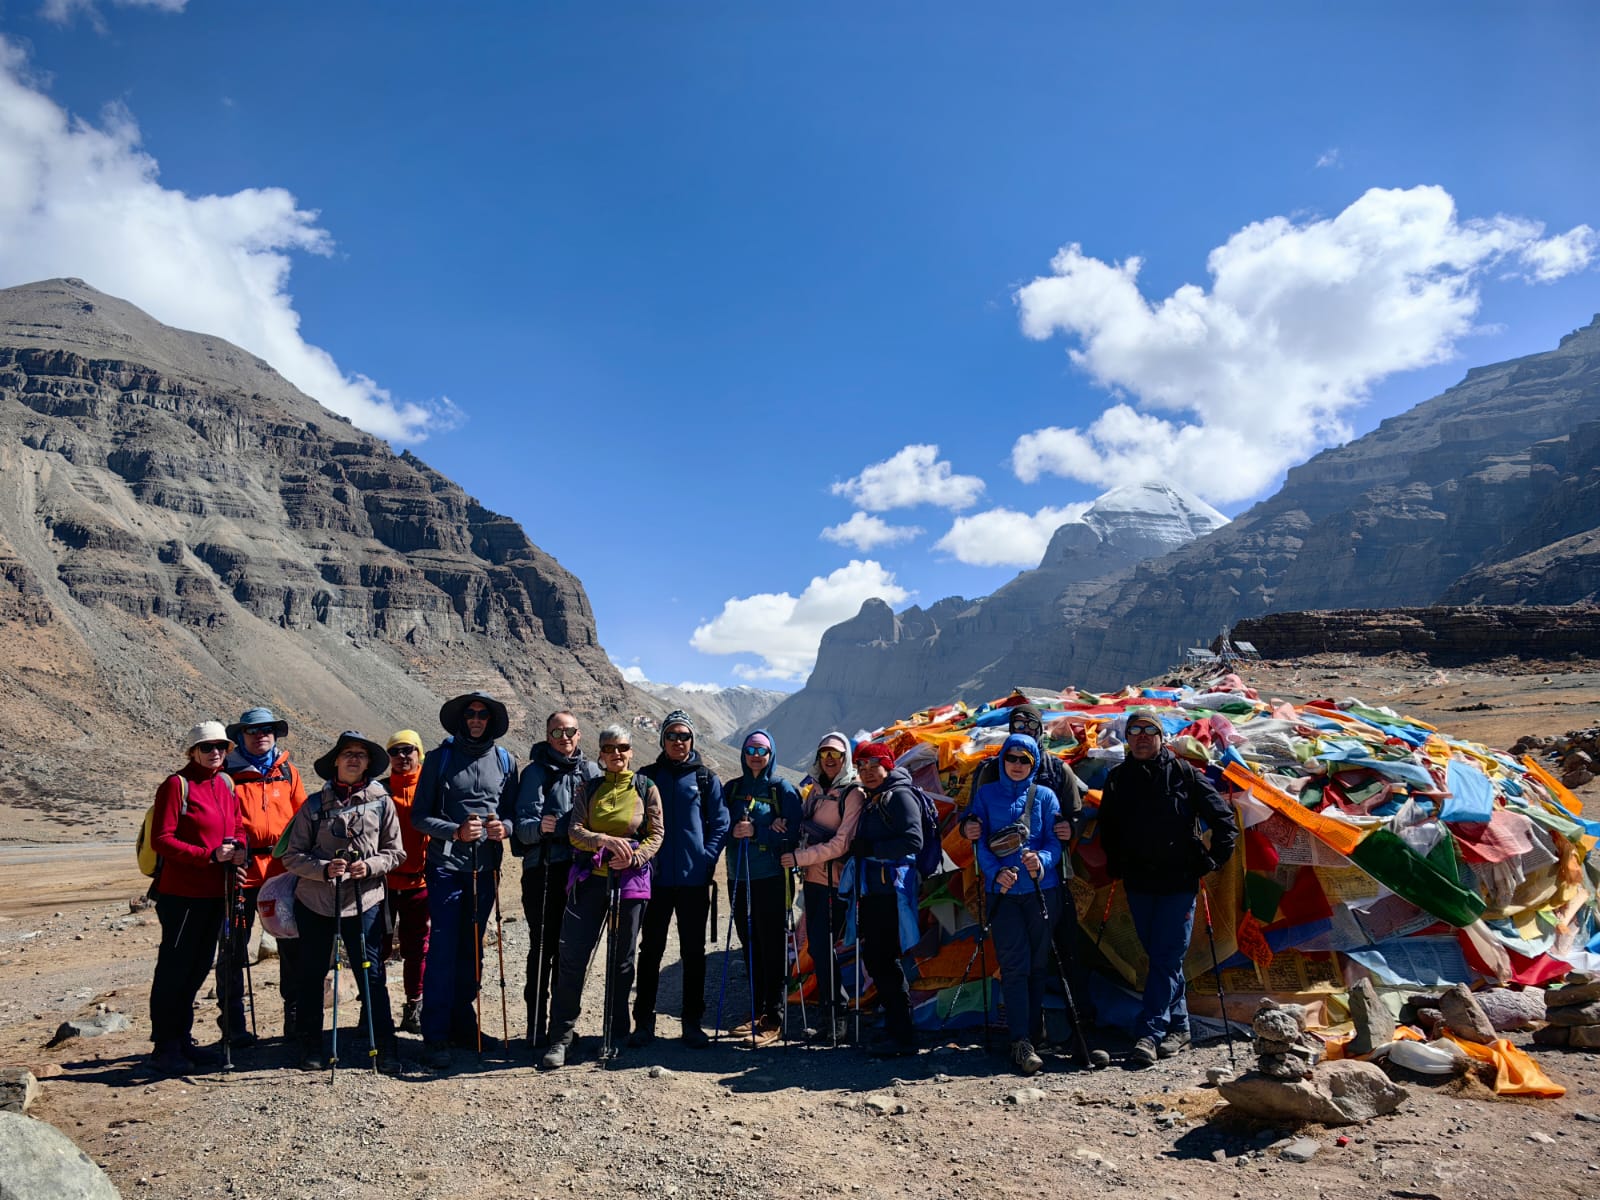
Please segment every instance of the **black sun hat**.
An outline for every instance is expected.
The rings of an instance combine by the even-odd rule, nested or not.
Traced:
[[[317,759],[313,765],[317,775],[324,780],[333,780],[336,776],[336,759],[347,746],[358,745],[365,749],[369,757],[367,776],[369,780],[381,778],[387,769],[388,757],[387,749],[380,743],[369,738],[357,731],[348,730],[340,733],[334,747]]]

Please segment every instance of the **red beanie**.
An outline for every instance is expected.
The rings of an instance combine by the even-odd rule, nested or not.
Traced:
[[[874,760],[880,762],[885,770],[892,770],[894,766],[894,754],[886,744],[879,742],[867,742],[857,747],[854,752],[853,760],[858,766],[864,760]]]

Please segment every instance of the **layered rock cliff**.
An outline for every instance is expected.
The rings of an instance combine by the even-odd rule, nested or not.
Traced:
[[[440,699],[481,686],[513,705],[513,740],[519,753],[547,709],[560,703],[591,721],[637,705],[601,647],[583,586],[508,518],[491,512],[409,452],[399,455],[293,388],[265,363],[219,339],[167,328],[132,306],[72,279],[0,290],[0,643],[11,668],[0,688],[0,741],[36,752],[0,756],[0,800],[53,803],[80,793],[104,807],[106,781],[129,803],[146,797],[150,773],[173,767],[178,733],[203,716],[231,717],[251,702],[268,702],[291,721],[302,763],[338,728],[358,727],[376,734],[407,725],[435,737]],[[83,770],[62,771],[59,757],[76,747],[87,757]]]
[[[1222,628],[1263,613],[1313,609],[1368,609],[1471,603],[1567,605],[1600,599],[1600,324],[1599,317],[1548,352],[1471,370],[1458,386],[1289,471],[1282,490],[1222,527],[1139,564],[1070,581],[1047,575],[1061,545],[1085,540],[1082,528],[1063,527],[1039,571],[1026,573],[984,601],[942,602],[951,617],[926,637],[910,637],[900,623],[927,625],[933,610],[895,615],[877,600],[826,634],[809,684],[768,718],[795,742],[814,737],[823,718],[869,727],[951,698],[985,699],[1016,686],[1106,688],[1149,677],[1177,661],[1185,645],[1207,644]]]

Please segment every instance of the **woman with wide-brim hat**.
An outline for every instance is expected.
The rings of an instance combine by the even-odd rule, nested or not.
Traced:
[[[300,808],[287,830],[282,858],[286,869],[300,878],[295,890],[295,917],[299,932],[301,959],[296,1008],[304,1069],[322,1069],[328,1065],[322,1051],[322,993],[336,935],[342,939],[350,964],[368,963],[367,970],[354,969],[381,1068],[398,1068],[398,1048],[382,962],[382,930],[378,921],[385,893],[384,876],[405,861],[397,810],[380,778],[389,762],[385,746],[355,731],[345,731],[313,767],[325,785]]]
[[[224,915],[228,871],[236,871],[247,857],[239,836],[237,804],[222,768],[232,745],[219,721],[205,721],[192,727],[185,742],[186,764],[162,783],[156,794],[150,828],[150,844],[159,858],[152,890],[161,934],[150,999],[154,1068],[164,1074],[183,1074],[195,1066],[215,1065],[216,1053],[198,1048],[192,1036],[195,999],[212,965]]]

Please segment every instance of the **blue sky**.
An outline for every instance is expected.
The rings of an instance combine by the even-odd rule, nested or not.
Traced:
[[[320,399],[423,458],[524,528],[586,583],[611,657],[661,681],[801,681],[820,630],[877,593],[901,604],[986,594],[1036,557],[1052,528],[1114,483],[1166,477],[1233,515],[1273,489],[1286,466],[1452,384],[1472,365],[1544,349],[1600,310],[1600,102],[1591,77],[1600,13],[1592,4],[1344,6],[1160,5],[1082,13],[1060,5],[680,5],[118,2],[0,0],[0,240],[0,285],[75,274],[169,322],[241,341]]]

